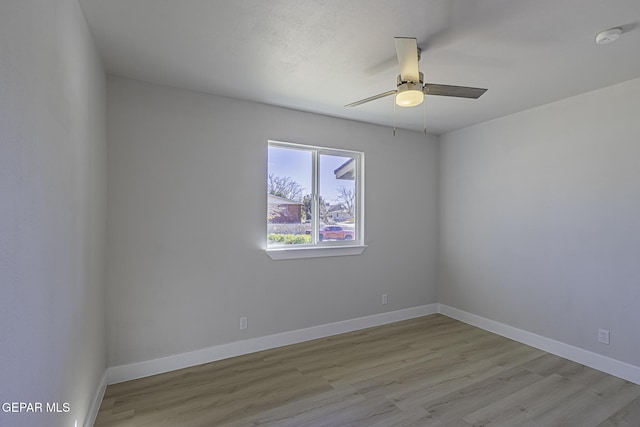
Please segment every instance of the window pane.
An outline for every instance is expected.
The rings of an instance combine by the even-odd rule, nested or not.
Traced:
[[[268,245],[291,245],[310,244],[312,225],[311,217],[312,171],[312,151],[302,150],[273,146],[268,146],[268,169],[267,190],[268,196],[267,229]]]
[[[348,241],[357,239],[356,232],[356,180],[356,161],[354,157],[329,154],[320,154],[319,159],[319,209],[320,223],[318,241]]]

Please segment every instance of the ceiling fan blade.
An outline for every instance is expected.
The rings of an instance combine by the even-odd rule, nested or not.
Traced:
[[[397,90],[391,90],[386,92],[375,95],[371,97],[360,100],[349,104],[345,105],[345,107],[353,107],[358,106],[365,103],[379,99],[393,94],[396,94]]]
[[[396,37],[395,41],[397,57],[400,68],[401,81],[419,82],[418,52],[417,41],[415,38]]]
[[[454,97],[477,99],[487,91],[487,89],[481,88],[458,86],[445,85],[428,83],[424,85],[423,92],[427,95],[449,96]]]

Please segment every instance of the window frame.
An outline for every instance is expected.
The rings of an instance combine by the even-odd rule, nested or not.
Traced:
[[[275,260],[322,257],[354,255],[362,254],[367,247],[364,243],[364,153],[358,151],[271,140],[267,140],[267,147],[277,147],[287,149],[293,149],[311,152],[312,162],[311,168],[312,180],[311,188],[312,202],[312,227],[311,234],[312,240],[310,244],[285,245],[269,245],[266,231],[264,245],[265,251],[270,258]],[[318,201],[321,195],[319,166],[321,155],[329,155],[353,158],[355,163],[355,219],[354,230],[355,236],[354,240],[332,241],[323,241],[319,239],[320,222]],[[267,176],[270,171],[267,165]]]

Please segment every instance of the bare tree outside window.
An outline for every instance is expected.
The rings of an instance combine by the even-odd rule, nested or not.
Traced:
[[[353,189],[349,189],[344,186],[340,186],[337,190],[338,192],[337,201],[342,204],[344,208],[349,214],[350,217],[353,218],[355,213],[355,192]]]
[[[302,201],[303,187],[290,177],[283,177],[277,176],[273,173],[268,173],[268,193],[277,196],[282,197],[286,199],[298,201]]]

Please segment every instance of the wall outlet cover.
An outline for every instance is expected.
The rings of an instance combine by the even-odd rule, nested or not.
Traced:
[[[607,329],[599,328],[598,331],[598,341],[601,343],[608,345],[610,344],[610,331]]]

